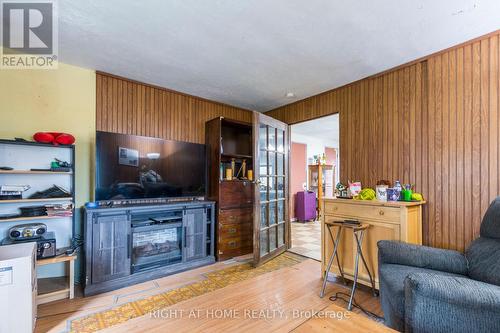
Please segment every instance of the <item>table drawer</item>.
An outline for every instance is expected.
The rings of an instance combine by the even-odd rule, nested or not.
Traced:
[[[252,237],[232,237],[234,238],[220,239],[219,244],[219,253],[221,252],[225,253],[229,251],[230,252],[234,252],[238,250],[240,250],[246,253],[251,251],[252,248],[253,250],[253,242]]]
[[[248,224],[244,225],[236,224],[219,224],[219,236],[221,240],[232,238],[240,238],[249,239],[253,237],[253,230],[252,225]]]
[[[400,222],[400,209],[396,207],[389,207],[355,205],[342,203],[334,203],[328,202],[325,206],[325,214],[334,215],[339,215],[348,217],[352,217],[353,219],[360,218],[371,219],[394,222]]]
[[[235,224],[246,225],[253,225],[253,207],[243,208],[232,209],[220,210],[219,215],[219,225],[229,224],[233,225]]]

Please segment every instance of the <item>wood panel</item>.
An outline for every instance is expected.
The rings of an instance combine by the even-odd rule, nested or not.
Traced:
[[[252,122],[252,112],[247,110],[166,89],[98,72],[96,76],[96,114],[97,130],[118,133],[148,136],[166,139],[192,142],[197,143],[205,143],[205,121],[221,116],[247,122]]]
[[[397,180],[416,184],[417,191],[422,192],[428,203],[424,209],[424,244],[463,251],[472,240],[478,236],[481,218],[493,198],[500,194],[500,178],[498,160],[500,156],[499,74],[500,50],[500,31],[430,56],[419,61],[273,110],[267,114],[290,124],[336,113],[340,113],[340,181],[361,180],[365,186],[374,186],[378,179]]]

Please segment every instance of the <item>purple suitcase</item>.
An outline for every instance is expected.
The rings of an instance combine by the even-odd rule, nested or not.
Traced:
[[[295,207],[295,211],[297,220],[304,222],[311,220],[316,220],[316,196],[315,192],[309,191],[296,192]]]

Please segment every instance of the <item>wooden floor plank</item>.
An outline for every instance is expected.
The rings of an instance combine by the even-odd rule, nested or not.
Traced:
[[[319,262],[308,259],[296,265],[254,277],[168,307],[168,311],[164,311],[153,315],[147,314],[99,332],[163,332],[168,331],[185,332],[289,332],[294,330],[298,332],[319,331],[324,327],[329,329],[332,324],[337,331],[364,332],[369,331],[380,332],[389,330],[367,317],[345,310],[345,303],[332,304],[327,296],[339,291],[348,291],[347,287],[337,284],[328,284],[327,295],[323,299],[318,296],[321,285]],[[202,277],[200,273],[227,266],[222,262],[207,267],[92,297],[56,302],[43,307],[39,312],[46,316],[38,320],[36,332],[60,332],[66,328],[66,320],[108,308],[116,303],[117,298],[127,296],[124,301],[147,294],[147,288],[159,284],[164,288],[169,286],[176,287],[181,281],[185,284]],[[356,295],[357,301],[370,311],[380,313],[379,301],[361,288]],[[340,320],[326,321],[311,319],[312,315],[323,310],[343,314],[344,319]]]

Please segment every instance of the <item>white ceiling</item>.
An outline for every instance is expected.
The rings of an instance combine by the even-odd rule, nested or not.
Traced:
[[[500,0],[343,0],[154,0],[147,1],[127,0],[59,0],[59,46],[60,60],[67,63],[103,71],[218,101],[259,111],[265,111],[351,82],[493,31],[500,28]],[[293,92],[296,98],[285,98],[286,92]]]
[[[333,114],[335,115],[328,116],[292,125],[291,128],[291,139],[293,142],[308,143],[312,141],[322,142],[324,146],[333,147],[339,147],[339,114]]]

